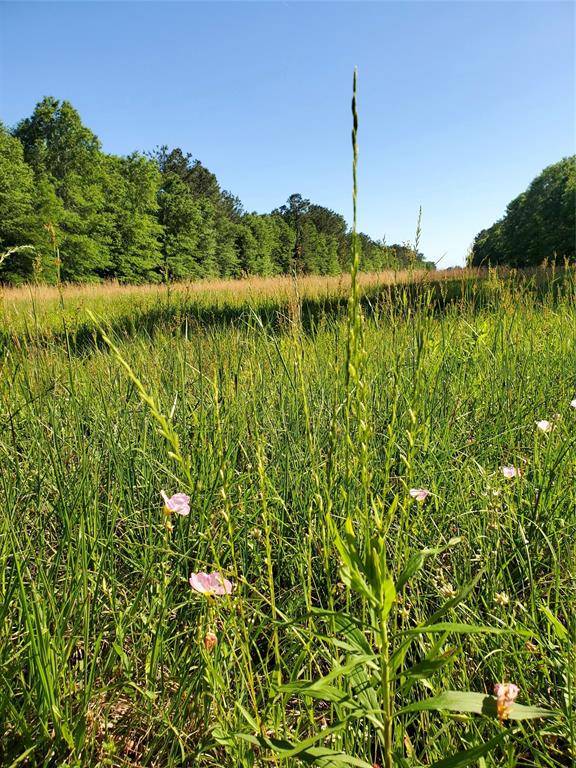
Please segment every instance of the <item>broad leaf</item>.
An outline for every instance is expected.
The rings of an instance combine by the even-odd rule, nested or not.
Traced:
[[[497,717],[496,697],[477,692],[447,691],[436,696],[416,702],[397,712],[398,715],[411,712],[424,711],[441,711],[464,712],[482,714],[491,717]],[[516,720],[533,719],[543,717],[554,716],[554,712],[543,708],[514,704],[510,709],[509,719]]]

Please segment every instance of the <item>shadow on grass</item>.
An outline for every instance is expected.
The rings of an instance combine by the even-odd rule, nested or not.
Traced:
[[[515,307],[527,302],[555,307],[562,300],[576,299],[576,274],[573,268],[524,272],[512,271],[504,275],[434,279],[433,274],[422,281],[366,289],[361,299],[364,315],[386,321],[387,317],[408,318],[421,310],[432,316],[450,311],[475,312],[506,307]],[[348,300],[346,296],[303,298],[298,306],[287,298],[259,298],[257,302],[235,305],[223,302],[206,305],[188,300],[163,301],[150,308],[136,310],[108,321],[102,317],[102,325],[107,333],[119,341],[140,337],[153,339],[159,332],[189,337],[202,330],[231,327],[242,328],[258,326],[274,333],[290,332],[295,326],[312,335],[328,321],[346,316]],[[63,317],[61,330],[11,332],[0,328],[0,354],[17,347],[45,347],[62,344],[75,354],[84,354],[106,346],[98,326],[89,319],[71,329]]]

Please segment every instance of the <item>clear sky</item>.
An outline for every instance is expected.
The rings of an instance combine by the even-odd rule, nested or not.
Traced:
[[[570,2],[462,2],[208,2],[0,2],[0,118],[10,126],[29,113],[44,94],[70,100],[109,153],[151,149],[158,144],[183,147],[215,172],[222,185],[239,196],[248,210],[269,211],[296,191],[351,218],[350,96],[353,66],[359,66],[360,146],[359,227],[373,236],[395,243],[413,239],[419,204],[423,209],[421,249],[441,266],[461,264],[476,233],[503,214],[506,204],[524,189],[542,168],[575,151],[575,5]]]

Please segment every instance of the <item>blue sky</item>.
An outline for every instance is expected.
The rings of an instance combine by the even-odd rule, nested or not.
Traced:
[[[351,218],[350,96],[353,66],[359,67],[360,145],[359,227],[373,236],[395,243],[413,239],[419,204],[423,207],[422,251],[442,266],[461,264],[476,233],[503,214],[506,204],[525,188],[540,169],[574,152],[575,125],[574,6],[571,2],[462,2],[210,2],[125,2],[0,2],[0,118],[10,126],[29,113],[44,94],[70,100],[108,152],[127,153],[167,143],[190,152],[216,173],[222,185],[239,196],[248,210],[269,211],[296,191]]]

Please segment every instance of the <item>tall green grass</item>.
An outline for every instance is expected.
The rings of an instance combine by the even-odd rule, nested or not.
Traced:
[[[76,354],[62,342],[7,348],[2,359],[0,465],[1,490],[0,721],[2,764],[55,765],[261,765],[280,760],[278,753],[231,736],[238,732],[298,742],[331,726],[335,704],[282,693],[278,686],[320,677],[344,661],[345,650],[334,646],[335,625],[314,610],[348,612],[362,620],[362,605],[341,581],[339,556],[325,518],[327,498],[336,524],[359,507],[364,531],[375,508],[380,516],[395,508],[385,537],[388,562],[404,563],[409,552],[461,540],[441,554],[430,556],[397,607],[397,621],[407,628],[426,621],[451,595],[475,581],[473,589],[446,616],[446,620],[514,631],[498,635],[441,635],[419,641],[411,661],[424,657],[435,643],[452,661],[414,683],[395,703],[398,709],[445,690],[491,691],[494,681],[514,681],[522,688],[518,702],[553,709],[555,717],[500,727],[493,717],[412,712],[402,717],[394,735],[398,764],[426,765],[505,733],[506,738],[477,765],[571,766],[575,753],[574,698],[576,466],[575,426],[576,310],[570,298],[516,300],[502,285],[499,307],[469,310],[461,302],[440,313],[422,301],[417,308],[388,307],[364,320],[365,458],[346,437],[346,319],[325,315],[312,335],[295,324],[280,333],[249,316],[241,327],[211,326],[186,334],[177,327],[116,341],[119,350],[178,434],[182,452],[189,457],[189,478],[168,455],[166,441],[134,384],[105,346]],[[237,585],[233,598],[209,607],[186,583],[191,570],[221,568]],[[379,745],[366,727],[346,730],[326,742],[359,760],[380,762]],[[189,492],[193,511],[166,536],[160,489]],[[207,655],[202,641],[208,622],[219,638],[215,651]],[[522,477],[506,481],[498,468],[506,463],[521,467]],[[421,505],[409,496],[410,487],[427,487],[433,494]],[[538,432],[534,422],[545,417],[555,424],[550,434]],[[365,503],[365,462],[369,476],[369,507]],[[357,436],[356,414],[348,427]],[[504,592],[509,604],[496,602]]]

